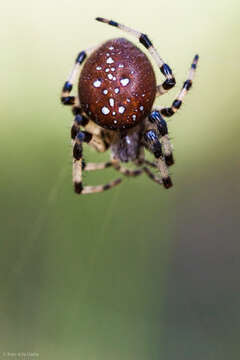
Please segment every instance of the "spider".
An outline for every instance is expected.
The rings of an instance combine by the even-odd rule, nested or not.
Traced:
[[[170,107],[152,107],[156,97],[164,94],[174,87],[176,83],[175,78],[170,67],[163,61],[147,35],[143,34],[117,22],[103,18],[97,16],[96,20],[116,27],[136,37],[152,56],[165,79],[162,84],[157,85],[152,65],[145,54],[132,43],[124,38],[111,39],[98,47],[82,51],[78,54],[72,72],[63,87],[61,98],[62,105],[72,105],[72,111],[75,116],[71,130],[71,136],[73,148],[73,180],[75,192],[79,194],[87,194],[101,192],[114,187],[123,182],[121,177],[104,185],[92,186],[82,186],[82,171],[98,170],[112,167],[125,176],[137,176],[144,173],[151,179],[167,189],[172,187],[172,181],[169,175],[168,167],[174,164],[172,149],[168,134],[168,129],[165,117],[172,117],[182,105],[183,98],[191,87],[199,56],[194,57],[187,79],[178,95]],[[111,160],[104,163],[85,163],[83,159],[83,143],[87,143],[98,151],[103,152],[110,148],[111,152]],[[85,62],[78,80],[78,96],[70,96],[73,85],[79,73],[80,67]],[[152,163],[144,158],[144,149],[150,150],[155,159]],[[134,170],[124,167],[122,163],[131,161],[137,166]],[[153,173],[149,167],[156,168],[160,173],[160,178]]]

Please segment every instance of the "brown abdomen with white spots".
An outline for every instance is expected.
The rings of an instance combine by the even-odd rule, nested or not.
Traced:
[[[154,100],[156,92],[156,79],[150,62],[144,53],[129,41],[123,38],[107,41],[93,53],[86,62],[82,70],[79,81],[79,97],[81,106],[88,116],[99,125],[108,129],[121,129],[133,127],[144,119],[150,113]]]

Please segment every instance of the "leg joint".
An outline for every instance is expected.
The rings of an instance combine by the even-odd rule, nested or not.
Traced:
[[[75,101],[75,97],[73,96],[62,96],[61,99],[62,104],[65,105],[73,105]]]
[[[176,83],[176,82],[175,78],[169,78],[171,79],[166,79],[162,85],[162,86],[164,90],[168,90],[174,87]]]
[[[161,71],[164,76],[172,76],[172,71],[170,67],[165,63],[166,64],[163,64],[160,68]]]
[[[83,142],[89,143],[91,140],[93,136],[93,135],[86,131],[80,131],[77,135],[77,141],[78,139],[80,143]]]
[[[82,64],[86,57],[87,56],[85,51],[81,51],[78,55],[76,59],[76,63]]]
[[[76,142],[74,145],[73,150],[73,156],[75,160],[80,160],[82,157],[82,145]]]
[[[153,46],[152,42],[150,40],[147,35],[143,34],[142,33],[139,39],[140,43],[142,43],[144,47],[148,49]]]

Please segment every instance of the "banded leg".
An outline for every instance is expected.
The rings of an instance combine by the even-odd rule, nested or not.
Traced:
[[[150,122],[156,125],[158,132],[159,136],[161,136],[161,144],[162,142],[164,156],[167,166],[170,166],[174,164],[174,160],[172,152],[172,147],[169,138],[168,133],[168,129],[167,124],[163,117],[161,115],[159,111],[153,110],[155,111],[152,111],[148,118]]]
[[[83,167],[82,150],[82,144],[83,142],[90,143],[92,136],[91,134],[86,132],[80,131],[77,135],[73,141],[73,180],[75,192],[78,194],[87,194],[101,192],[110,189],[115,186],[116,186],[122,182],[122,181],[121,177],[109,183],[104,185],[90,186],[83,186],[82,181],[82,173],[84,166]]]
[[[125,168],[126,167],[121,166],[119,162],[115,163],[113,162],[115,161],[108,161],[110,162],[100,163],[88,163],[83,167],[84,171],[88,171],[101,170],[105,169],[109,167],[115,167],[113,168],[126,176],[132,176],[134,177],[139,175],[143,173],[143,170],[141,169],[137,169],[133,170]]]
[[[86,171],[101,170],[109,167],[113,167],[114,169],[118,171],[122,174],[129,177],[134,177],[142,174],[144,170],[140,169],[134,169],[134,170],[126,168],[127,167],[122,166],[119,160],[112,159],[111,161],[102,163],[88,163],[84,166],[84,170]]]
[[[81,194],[88,194],[102,192],[106,190],[110,189],[118,185],[122,182],[122,179],[120,178],[117,179],[104,185],[90,186],[85,186],[82,191]]]
[[[154,168],[158,167],[157,166],[156,163],[150,161],[146,159],[144,159],[144,164],[148,165]]]
[[[157,167],[156,163],[150,161],[146,159],[145,158],[144,150],[144,146],[141,145],[140,147],[139,154],[138,158],[133,162],[138,166],[144,165],[144,164],[152,167],[155,168]]]
[[[89,144],[92,147],[99,152],[104,152],[108,149],[108,145],[101,136],[99,136],[95,134],[93,134],[87,131],[79,131],[77,135],[77,139],[81,142],[85,142]]]
[[[122,166],[118,160],[113,160],[108,162],[102,163],[88,163],[84,166],[84,170],[87,171],[101,170],[109,167],[113,167],[113,168],[121,173],[126,176],[130,176],[134,177],[142,174],[144,170],[140,169],[131,170],[133,169],[127,169],[127,168]]]
[[[151,41],[146,34],[144,34],[124,25],[118,23],[112,20],[109,20],[101,17],[97,17],[96,20],[116,27],[126,32],[131,34],[137,38],[138,38],[139,42],[149,51],[151,55],[154,59],[157,65],[160,69],[165,78],[165,80],[162,84],[157,87],[157,93],[160,95],[165,93],[169,90],[175,86],[176,82],[171,69],[162,59],[153,45]]]
[[[124,175],[128,177],[135,177],[141,175],[143,173],[143,169],[136,169],[132,170],[125,167],[120,164],[120,161],[116,160],[112,160],[112,165],[114,168],[114,169],[118,171]]]
[[[192,86],[192,82],[194,75],[196,71],[199,56],[197,55],[196,54],[191,65],[187,80],[184,83],[182,88],[179,93],[177,97],[173,102],[171,106],[172,107],[160,108],[162,107],[157,107],[157,108],[163,116],[170,117],[178,111],[182,104],[183,99]]]
[[[162,179],[159,179],[149,168],[145,166],[144,168],[143,166],[143,169],[146,174],[149,178],[155,182],[160,185],[164,184],[163,183]]]
[[[158,138],[158,134],[157,133],[154,129],[150,129],[144,133],[144,139],[146,143],[146,147],[152,152],[157,160],[156,166],[160,172],[163,184],[166,189],[170,188],[172,185],[172,181],[169,175],[168,170],[163,154],[162,150],[162,146]],[[149,169],[148,176],[150,171]]]
[[[71,137],[72,141],[74,141],[80,130],[80,126],[84,126],[83,127],[87,125],[89,121],[86,117],[80,114],[77,114],[74,119],[73,124],[71,130]]]
[[[73,105],[76,103],[75,98],[75,96],[70,96],[71,91],[75,82],[80,69],[81,64],[83,63],[87,56],[91,53],[93,49],[91,48],[84,51],[81,51],[78,55],[75,61],[75,64],[68,78],[63,87],[61,97],[61,101],[63,105]]]
[[[109,167],[112,167],[112,163],[110,160],[109,162],[97,163],[88,163],[85,165],[84,166],[84,171],[90,171],[101,170],[105,169]]]

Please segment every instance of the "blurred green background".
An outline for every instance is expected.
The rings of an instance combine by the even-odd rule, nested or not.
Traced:
[[[239,34],[239,2],[232,0],[210,1],[174,0],[170,2],[150,0],[143,4],[136,0],[116,2],[108,1],[49,1],[12,0],[0,4],[1,81],[0,134],[1,188],[0,309],[0,358],[26,358],[21,352],[43,359],[130,360],[188,360],[239,359],[240,309],[239,170]],[[187,96],[182,110],[168,123],[174,145],[176,164],[171,170],[175,187],[167,192],[145,177],[126,179],[122,185],[105,193],[78,197],[72,192],[71,175],[71,147],[69,135],[72,119],[71,111],[60,105],[59,98],[62,86],[79,51],[108,39],[125,35],[115,29],[93,21],[96,16],[111,18],[148,34],[164,59],[173,68],[179,89],[185,79],[193,56],[197,51],[201,56],[192,91]],[[104,183],[118,176],[110,169],[85,175],[85,184]],[[109,154],[98,154],[86,147],[86,161],[108,160]],[[156,100],[156,104],[169,105],[177,93],[177,89]],[[158,82],[163,80],[157,71]]]

